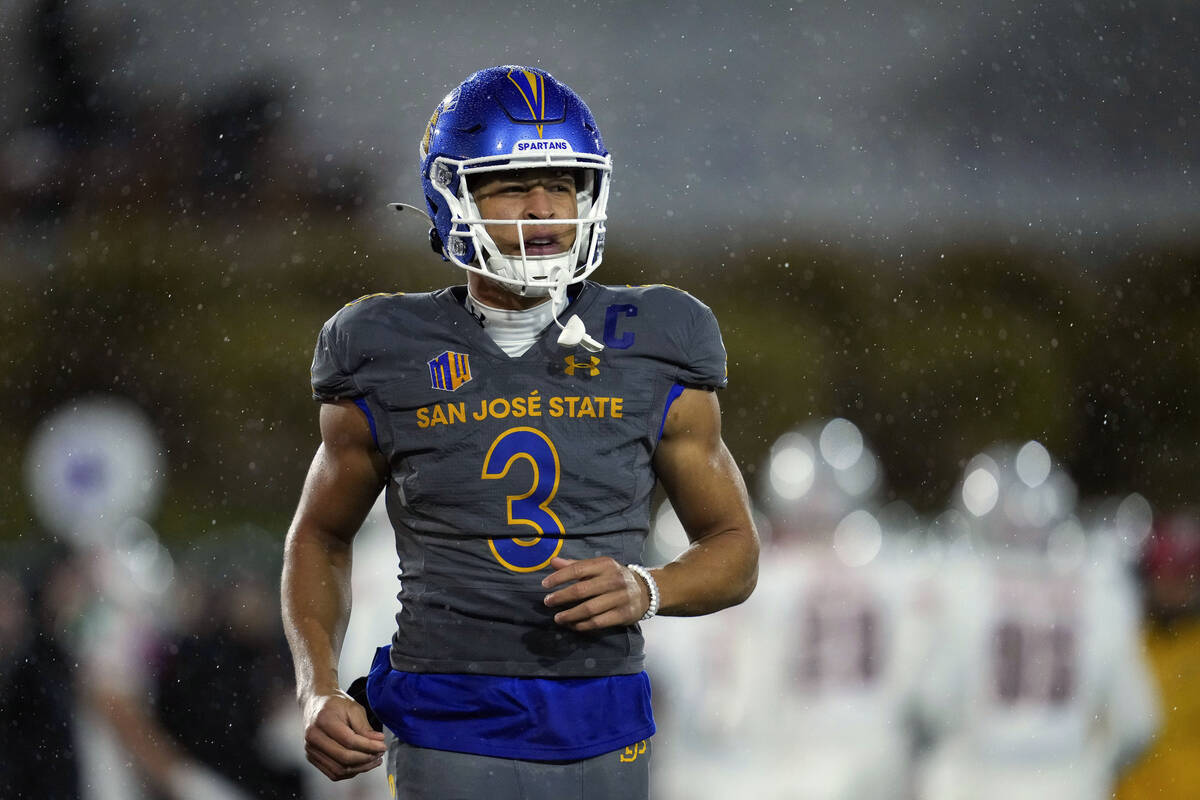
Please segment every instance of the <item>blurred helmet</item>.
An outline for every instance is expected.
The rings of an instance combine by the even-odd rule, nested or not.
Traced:
[[[170,613],[168,598],[174,571],[172,558],[147,520],[158,511],[166,465],[161,442],[150,419],[138,405],[117,395],[94,395],[71,401],[49,413],[34,430],[25,459],[26,485],[35,514],[45,530],[93,555],[87,567],[96,587],[113,606],[153,617]]]
[[[771,447],[765,469],[761,473],[760,494],[778,536],[782,539],[798,533],[804,536],[829,534],[850,513],[874,505],[882,484],[878,461],[866,443],[859,428],[846,418],[837,418],[808,425],[781,435]]]
[[[1155,512],[1149,501],[1139,493],[1132,492],[1125,495],[1090,498],[1081,503],[1079,514],[1087,531],[1096,561],[1124,569],[1135,567],[1143,556],[1155,519]]]
[[[1076,489],[1074,482],[1040,442],[1030,441],[1018,446],[998,445],[972,458],[968,463],[956,491],[956,506],[963,511],[973,531],[985,547],[1002,551],[1025,552],[1043,555],[1057,553],[1082,556],[1083,529],[1075,519]]]
[[[489,68],[472,75],[443,99],[430,119],[420,143],[421,177],[428,210],[432,219],[431,242],[444,258],[460,267],[493,278],[518,295],[543,296],[556,286],[580,282],[599,266],[603,252],[611,160],[590,110],[571,89],[540,69],[512,65]],[[563,168],[576,173],[576,218],[556,221],[576,225],[574,245],[565,253],[543,255],[503,254],[483,226],[503,221],[483,219],[470,190],[469,178],[492,172],[536,168]],[[520,228],[530,220],[509,220]]]
[[[118,529],[129,518],[148,518],[157,511],[165,466],[162,446],[151,422],[140,408],[122,397],[99,395],[74,400],[54,410],[41,421],[33,433],[25,459],[26,484],[35,513],[45,529],[81,544],[113,546]]]

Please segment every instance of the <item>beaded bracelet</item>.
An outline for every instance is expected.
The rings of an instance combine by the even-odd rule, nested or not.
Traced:
[[[637,575],[641,577],[646,584],[649,592],[649,604],[645,614],[641,617],[640,621],[645,621],[650,619],[658,613],[660,599],[659,590],[656,582],[647,569],[640,565],[634,564],[630,564],[626,566]]]

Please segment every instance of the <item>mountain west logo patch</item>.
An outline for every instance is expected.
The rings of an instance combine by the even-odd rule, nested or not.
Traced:
[[[448,391],[454,391],[472,379],[468,355],[450,351],[446,351],[427,362],[430,370],[432,388]]]

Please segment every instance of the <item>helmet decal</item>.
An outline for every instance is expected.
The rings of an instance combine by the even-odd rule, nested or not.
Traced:
[[[421,157],[424,158],[428,152],[431,139],[440,117],[443,112],[449,112],[454,110],[458,102],[460,87],[456,88],[446,96],[434,111],[428,122],[419,147]]]
[[[429,152],[429,146],[433,131],[442,112],[442,105],[439,105],[433,113],[428,122],[420,144],[420,153],[423,158]]]
[[[563,139],[541,140],[535,140],[530,139],[517,141],[513,148],[514,153],[530,152],[535,151],[558,150],[567,151],[571,149],[570,144]]]
[[[540,121],[545,121],[545,91],[544,77],[529,70],[521,70],[529,89],[528,94],[518,80],[513,77],[515,70],[510,70],[507,76],[523,97],[533,118]],[[543,124],[537,124],[538,139],[543,137]]]

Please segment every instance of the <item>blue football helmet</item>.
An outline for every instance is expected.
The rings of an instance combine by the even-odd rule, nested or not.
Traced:
[[[444,98],[432,115],[420,143],[421,177],[426,203],[432,222],[431,243],[451,263],[495,280],[517,295],[543,296],[564,291],[566,285],[582,281],[598,267],[602,258],[612,162],[591,112],[575,92],[541,69],[511,65],[484,69],[471,76]],[[555,221],[576,225],[574,245],[564,254],[526,255],[504,255],[484,228],[485,224],[508,223],[522,227],[533,220],[483,220],[468,185],[469,176],[492,172],[557,166],[577,173],[576,218]]]

